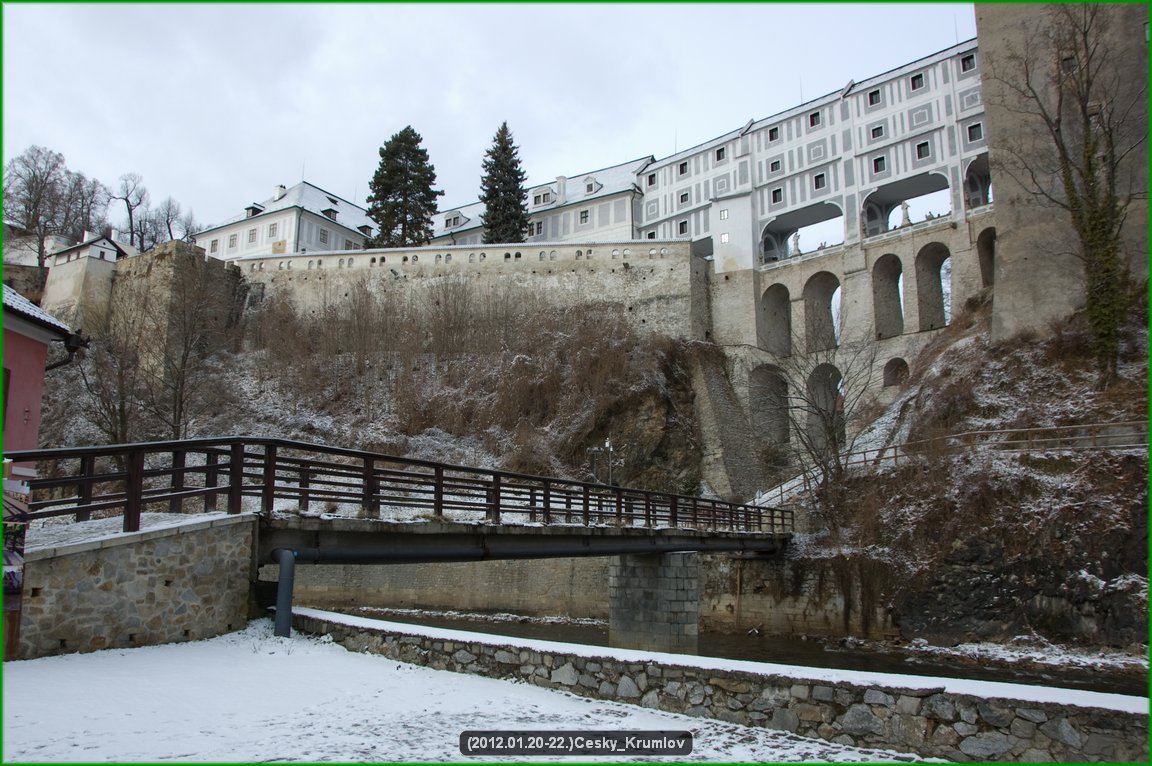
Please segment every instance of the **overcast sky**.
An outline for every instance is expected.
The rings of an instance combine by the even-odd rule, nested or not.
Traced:
[[[308,181],[363,206],[382,142],[408,124],[421,134],[443,191],[442,209],[477,200],[483,155],[502,121],[508,121],[531,184],[652,155],[659,159],[760,119],[976,36],[972,4],[383,4],[3,5],[3,155],[5,163],[33,143],[64,154],[69,167],[113,186],[125,172],[140,172],[155,202],[170,194],[203,223],[217,223],[270,196],[275,185]],[[114,225],[124,219],[122,208],[110,210]]]

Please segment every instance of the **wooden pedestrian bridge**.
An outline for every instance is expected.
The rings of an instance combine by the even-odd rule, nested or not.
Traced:
[[[663,555],[704,551],[777,554],[789,543],[794,527],[793,511],[674,494],[390,456],[385,454],[271,438],[231,437],[11,452],[5,458],[37,468],[38,477],[30,480],[29,521],[67,516],[78,522],[121,514],[125,533],[140,531],[142,514],[257,513],[260,520],[255,554],[258,564],[274,562],[280,565],[277,632],[287,636],[294,568],[297,563],[346,565],[595,556]]]

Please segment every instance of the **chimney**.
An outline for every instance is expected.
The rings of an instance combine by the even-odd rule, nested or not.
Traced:
[[[273,197],[273,201],[277,201],[281,199],[285,196],[286,192],[286,187],[282,184],[276,186],[274,190]]]
[[[556,178],[557,200],[558,205],[566,202],[566,182],[567,180],[565,176],[559,176]]]

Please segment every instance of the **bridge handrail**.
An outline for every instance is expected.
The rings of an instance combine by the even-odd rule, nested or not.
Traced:
[[[241,513],[246,498],[258,498],[260,512],[270,516],[278,499],[295,501],[303,512],[314,502],[359,504],[368,517],[380,518],[382,507],[405,509],[443,520],[445,511],[483,512],[487,523],[499,523],[503,514],[525,515],[529,522],[602,523],[708,527],[784,533],[793,530],[792,511],[572,480],[399,457],[376,452],[268,437],[235,436],[16,451],[5,456],[16,462],[41,464],[44,475],[28,481],[33,494],[29,519],[75,514],[77,521],[89,519],[94,511],[123,511],[125,531],[138,531],[143,507],[164,503],[170,512],[183,512],[186,501],[202,498],[204,511],[215,511],[221,497],[229,513]],[[116,465],[98,471],[97,461]]]
[[[876,467],[888,459],[897,467],[901,459],[909,460],[931,454],[949,453],[978,448],[993,448],[1004,451],[1034,451],[1038,449],[1084,450],[1103,449],[1130,449],[1148,446],[1148,420],[1126,420],[1113,422],[1040,427],[979,430],[937,436],[876,448],[849,451],[841,455],[841,465],[846,469],[856,467]],[[809,490],[819,474],[819,467],[812,466],[769,489],[758,493],[755,503],[776,494],[778,504],[783,502],[786,488],[802,481],[805,491]],[[1016,438],[996,439],[999,435]],[[1088,440],[1086,444],[1068,443]],[[1114,431],[1128,431],[1119,435]]]

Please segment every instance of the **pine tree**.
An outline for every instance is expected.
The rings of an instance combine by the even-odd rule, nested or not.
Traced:
[[[506,122],[497,130],[492,147],[486,153],[483,163],[484,175],[481,181],[481,199],[485,208],[481,218],[484,229],[484,243],[523,243],[528,223],[527,202],[527,192],[524,185],[526,178],[521,166],[518,151]]]
[[[397,247],[426,245],[432,237],[432,219],[437,210],[437,198],[444,192],[433,188],[436,181],[434,166],[429,164],[427,151],[421,147],[422,138],[411,126],[407,126],[387,141],[379,150],[380,163],[370,184],[368,216],[379,225],[379,233],[367,244],[371,247]]]

